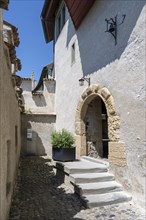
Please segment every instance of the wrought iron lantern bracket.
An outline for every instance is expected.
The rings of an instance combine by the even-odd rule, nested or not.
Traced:
[[[107,23],[107,27],[105,32],[109,32],[114,37],[115,41],[115,45],[117,45],[117,26],[118,26],[122,24],[123,24],[123,23],[125,19],[126,15],[122,15],[123,18],[121,23],[119,24],[117,24],[117,14],[114,18],[106,19],[105,20]]]

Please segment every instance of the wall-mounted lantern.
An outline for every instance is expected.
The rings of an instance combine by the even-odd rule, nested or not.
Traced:
[[[84,81],[87,81],[88,82],[88,86],[90,86],[90,78],[82,77],[83,78],[79,79],[79,85],[82,86],[84,85]]]
[[[114,37],[115,41],[115,45],[117,45],[117,26],[121,25],[124,21],[126,16],[127,15],[122,15],[123,18],[121,23],[119,24],[117,24],[117,14],[114,18],[106,19],[105,20],[107,23],[107,28],[105,32],[109,32]]]

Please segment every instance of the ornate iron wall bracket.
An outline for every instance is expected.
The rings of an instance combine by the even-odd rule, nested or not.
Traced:
[[[124,21],[126,16],[127,15],[122,15],[123,18],[121,23],[119,24],[117,24],[117,14],[114,18],[106,19],[105,20],[107,23],[107,28],[105,32],[109,32],[114,37],[115,41],[115,45],[117,45],[117,26],[121,25]]]

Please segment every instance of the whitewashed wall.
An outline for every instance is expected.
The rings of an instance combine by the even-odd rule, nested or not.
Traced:
[[[48,155],[50,158],[52,154],[52,147],[50,137],[55,125],[56,117],[55,115],[31,114],[23,114],[21,118],[22,122],[22,149],[21,151],[22,155]],[[28,133],[31,133],[31,138],[29,138]]]
[[[37,113],[41,113],[47,114],[54,113],[54,109],[55,85],[55,81],[53,80],[48,80],[44,81],[44,90],[42,91],[38,91],[35,96],[32,94],[33,86],[33,81],[31,80],[23,80],[21,86],[23,90],[23,95],[25,107],[25,111],[28,113],[34,114]]]
[[[127,158],[127,165],[125,168],[115,167],[112,170],[116,175],[119,180],[127,190],[133,193],[135,199],[142,205],[144,204],[144,191],[145,187],[144,172],[146,158],[145,149],[145,132],[144,125],[145,111],[144,107],[145,85],[145,44],[146,34],[145,25],[146,21],[145,16],[146,12],[145,1],[109,1],[96,1],[88,14],[76,32],[67,12],[68,19],[55,45],[55,70],[57,86],[56,87],[56,96],[55,105],[57,116],[56,129],[67,128],[74,133],[74,127],[76,107],[85,88],[87,88],[87,82],[83,87],[79,87],[78,81],[82,76],[91,77],[91,84],[100,84],[108,88],[114,98],[116,110],[120,117],[121,126],[120,131],[120,141],[125,143]],[[105,33],[106,28],[106,24],[105,20],[118,15],[118,23],[121,22],[123,14],[127,14],[124,23],[118,27],[117,45],[115,46],[114,38],[109,33]],[[76,62],[71,66],[71,47],[74,41],[76,45]]]
[[[55,81],[52,79],[46,79],[43,81],[44,89],[43,91],[37,91],[35,95],[32,94],[33,86],[32,88],[33,82],[31,79],[29,80],[24,79],[21,86],[23,90],[23,95],[25,107],[25,114],[23,114],[21,118],[22,122],[22,149],[21,153],[24,155],[47,155],[51,157],[52,153],[52,149],[50,137],[53,130],[55,129],[56,115],[54,111],[55,88],[56,86]],[[27,136],[28,130],[29,129],[31,129],[32,137],[30,140]]]

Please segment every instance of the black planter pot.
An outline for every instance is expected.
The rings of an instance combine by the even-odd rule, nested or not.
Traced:
[[[75,159],[75,147],[69,148],[58,148],[52,147],[52,159],[56,161],[63,161],[61,162],[70,161],[74,161]]]

